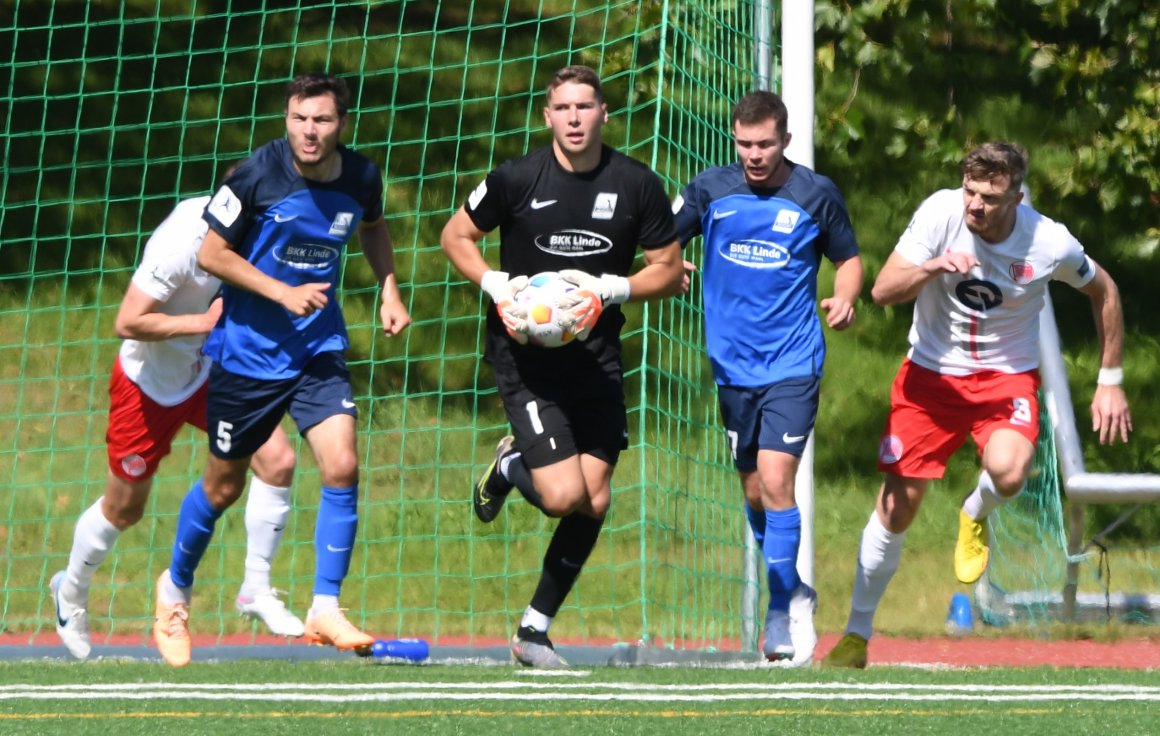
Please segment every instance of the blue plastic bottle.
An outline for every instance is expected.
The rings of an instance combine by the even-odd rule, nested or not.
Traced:
[[[417,662],[425,660],[429,657],[429,646],[426,640],[409,638],[407,639],[385,640],[376,640],[371,647],[371,653],[373,657],[381,659],[387,658],[400,659]]]

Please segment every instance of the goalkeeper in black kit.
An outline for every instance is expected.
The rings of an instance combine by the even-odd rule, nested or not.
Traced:
[[[487,310],[485,358],[493,368],[512,432],[498,443],[494,461],[472,489],[474,509],[481,522],[494,520],[513,486],[548,516],[561,518],[544,557],[541,578],[511,643],[512,656],[523,665],[545,668],[566,667],[547,635],[549,628],[595,545],[611,500],[611,477],[620,452],[627,447],[628,436],[619,333],[625,321],[619,304],[679,294],[687,284],[670,203],[658,176],[645,165],[603,144],[601,130],[608,117],[598,74],[586,66],[568,66],[556,72],[547,87],[544,119],[552,134],[552,143],[497,167],[478,185],[442,231],[441,246],[454,266],[489,295],[497,308]],[[527,314],[514,298],[531,274],[554,270],[576,287],[563,299],[563,320],[578,339],[551,350],[527,343]],[[495,227],[500,227],[500,270],[493,270],[483,258],[477,243]],[[643,250],[644,267],[629,276],[638,246]]]

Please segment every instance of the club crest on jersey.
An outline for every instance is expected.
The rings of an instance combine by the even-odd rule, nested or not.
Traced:
[[[534,241],[537,248],[545,252],[563,256],[576,257],[604,253],[610,251],[612,247],[612,241],[601,234],[585,230],[569,229],[546,234],[537,235]]]
[[[213,197],[207,208],[208,212],[226,227],[232,226],[241,212],[241,202],[228,186],[222,186]]]
[[[591,215],[592,219],[607,220],[612,220],[618,198],[618,194],[601,192],[597,195]]]
[[[782,268],[788,265],[790,261],[790,255],[787,249],[782,245],[768,241],[752,240],[745,240],[728,242],[719,248],[720,255],[731,262],[748,267],[762,269],[775,269]]]
[[[879,460],[884,464],[890,465],[897,462],[901,459],[904,448],[901,440],[898,436],[890,434],[882,438],[879,449]]]
[[[1031,282],[1034,277],[1035,273],[1033,266],[1028,261],[1017,261],[1010,264],[1009,271],[1011,278],[1018,284],[1025,285]]]
[[[796,226],[801,213],[795,210],[783,209],[779,212],[771,229],[776,232],[787,233],[792,233]]]
[[[350,212],[339,212],[336,215],[329,229],[329,235],[337,237],[344,238],[349,236],[354,214]]]

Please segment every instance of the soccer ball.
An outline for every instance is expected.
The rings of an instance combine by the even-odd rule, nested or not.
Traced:
[[[529,343],[542,347],[551,348],[562,346],[572,341],[575,337],[574,333],[563,328],[560,323],[563,314],[558,305],[561,297],[576,287],[555,272],[542,272],[531,277],[525,287],[515,294],[516,303],[527,308],[528,333]]]

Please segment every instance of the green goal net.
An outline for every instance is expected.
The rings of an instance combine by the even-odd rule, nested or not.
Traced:
[[[754,4],[740,0],[685,2],[514,0],[493,3],[416,0],[243,4],[186,0],[105,2],[0,0],[0,88],[6,110],[0,188],[0,420],[6,428],[0,447],[0,631],[30,642],[52,634],[53,614],[46,581],[66,563],[75,521],[104,491],[108,376],[118,345],[112,323],[144,242],[179,199],[210,193],[225,166],[283,132],[282,89],[293,74],[323,69],[347,78],[354,102],[344,141],[385,169],[387,216],[413,324],[404,336],[387,340],[374,325],[376,288],[356,245],[346,258],[340,293],[352,340],[349,356],[360,411],[361,519],[355,559],[342,596],[353,620],[380,635],[418,635],[470,644],[507,638],[534,588],[552,524],[523,503],[512,503],[493,526],[475,523],[468,492],[506,428],[491,372],[480,360],[483,298],[449,266],[438,245],[441,226],[491,167],[548,141],[541,114],[544,84],[556,67],[584,62],[601,72],[611,113],[606,140],[658,170],[674,196],[694,172],[732,158],[728,129],[730,105],[753,84]],[[715,392],[702,347],[698,293],[632,310],[625,333],[631,441],[614,478],[614,503],[602,540],[553,630],[563,640],[593,643],[650,639],[681,647],[735,647],[741,636],[744,513],[717,419]],[[168,563],[179,502],[204,465],[206,439],[190,428],[182,433],[156,477],[145,519],[122,536],[95,580],[89,611],[96,644],[116,636],[145,641],[152,621],[153,582]],[[204,637],[253,637],[255,630],[232,613],[244,556],[243,502],[225,515],[198,575],[191,629]],[[274,567],[274,579],[298,614],[308,605],[313,575],[313,527],[320,483],[308,451],[300,442],[293,515]],[[487,239],[484,256],[497,263],[497,239]]]

